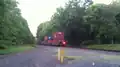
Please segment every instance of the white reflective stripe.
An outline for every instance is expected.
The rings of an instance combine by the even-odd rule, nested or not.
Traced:
[[[92,65],[94,66],[95,64],[93,61]]]
[[[59,61],[61,57],[60,54],[60,48],[58,48],[58,59]]]

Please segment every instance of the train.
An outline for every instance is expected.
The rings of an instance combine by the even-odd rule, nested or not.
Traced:
[[[64,32],[55,32],[50,36],[45,36],[44,39],[45,40],[41,43],[45,45],[56,46],[66,46],[67,42],[64,38]]]

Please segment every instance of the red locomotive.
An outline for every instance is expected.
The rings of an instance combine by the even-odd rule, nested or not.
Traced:
[[[61,46],[65,46],[66,44],[66,42],[64,38],[64,32],[55,32],[51,35],[53,36],[45,36],[44,39],[44,44],[49,45]]]

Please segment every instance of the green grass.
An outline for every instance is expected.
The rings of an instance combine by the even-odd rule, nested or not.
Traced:
[[[29,46],[12,46],[8,48],[3,50],[0,50],[0,54],[7,54],[20,52],[34,48],[35,47]]]
[[[104,57],[104,59],[109,60],[120,60],[120,55],[103,55]]]
[[[98,49],[111,50],[120,50],[120,44],[104,44],[102,45],[90,45],[86,47],[89,48],[94,49]]]

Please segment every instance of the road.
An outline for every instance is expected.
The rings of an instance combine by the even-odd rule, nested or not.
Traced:
[[[60,64],[60,63],[57,59],[56,55],[58,47],[42,46],[40,46],[32,50],[23,52],[16,54],[11,55],[4,58],[5,59],[0,59],[0,67],[120,67],[120,53],[107,52],[101,51],[88,50],[84,49],[68,48],[64,48],[65,52],[65,60],[63,64]]]

